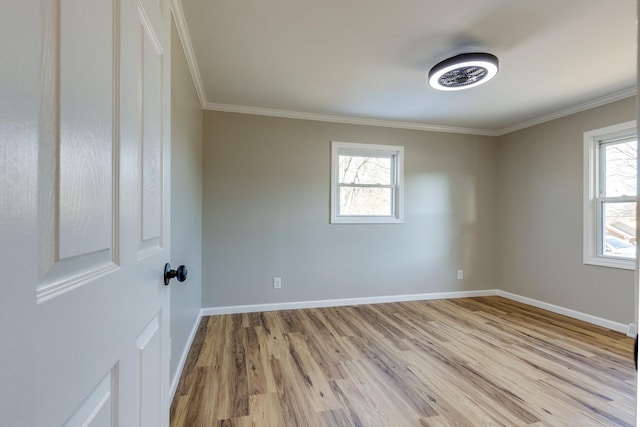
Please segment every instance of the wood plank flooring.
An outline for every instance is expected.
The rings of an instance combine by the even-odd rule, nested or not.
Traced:
[[[215,316],[202,318],[171,408],[171,427],[230,426],[624,426],[634,426],[635,394],[635,370],[633,364],[633,341],[621,334],[499,297],[470,298]]]

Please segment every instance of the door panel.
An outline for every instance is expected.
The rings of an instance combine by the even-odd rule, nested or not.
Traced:
[[[59,166],[58,170],[59,192],[57,203],[58,217],[58,257],[63,259],[112,249],[114,175],[113,154],[114,144],[114,113],[118,114],[118,105],[113,101],[116,88],[116,71],[119,59],[113,52],[116,45],[113,13],[118,4],[112,0],[63,0],[60,10],[60,38],[59,61],[60,74],[58,95],[59,111]]]
[[[115,14],[119,2],[111,0],[66,0],[57,2],[45,17],[48,43],[45,53],[48,76],[44,83],[41,118],[39,155],[40,163],[39,183],[41,188],[38,206],[41,242],[40,253],[40,281],[37,289],[38,301],[43,302],[92,281],[94,277],[112,271],[116,266],[115,254],[118,201],[114,196],[117,192],[118,157],[115,153],[119,146],[114,118],[120,113],[116,96],[120,56],[115,55],[119,20]]]
[[[162,190],[163,133],[163,125],[162,116],[164,96],[163,91],[163,53],[158,36],[155,32],[146,10],[141,7],[139,9],[142,38],[141,54],[143,87],[142,92],[143,129],[142,136],[142,177],[143,181],[142,206],[142,236],[141,249],[147,250],[160,245],[161,234]]]
[[[161,388],[161,377],[160,373],[162,368],[161,349],[162,333],[160,321],[160,317],[158,314],[145,329],[135,342],[138,349],[138,355],[140,375],[139,394],[141,405],[140,409],[142,426],[152,426],[161,425],[161,421],[162,409],[160,405],[162,400],[160,394]]]
[[[64,427],[112,427],[117,425],[117,409],[115,405],[117,401],[117,385],[116,378],[111,370],[90,394],[71,418],[65,423]]]

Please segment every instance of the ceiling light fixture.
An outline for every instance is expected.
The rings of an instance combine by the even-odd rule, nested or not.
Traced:
[[[447,59],[439,63],[432,68],[429,73],[429,83],[431,87],[440,90],[449,91],[467,89],[484,83],[488,81],[496,75],[498,71],[498,58],[492,54],[486,53],[463,53]]]

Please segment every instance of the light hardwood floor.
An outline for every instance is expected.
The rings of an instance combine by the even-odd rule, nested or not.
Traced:
[[[633,341],[621,334],[498,297],[471,298],[216,316],[203,318],[191,349],[171,409],[171,427],[230,426],[419,426],[630,426],[634,424],[635,392],[635,372],[633,362]]]

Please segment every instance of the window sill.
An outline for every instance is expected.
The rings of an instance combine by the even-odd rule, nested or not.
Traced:
[[[337,217],[332,217],[330,222],[333,224],[400,224],[404,222],[402,219],[395,217],[356,216],[339,216]]]
[[[636,270],[636,259],[628,259],[608,257],[602,257],[594,256],[592,257],[585,257],[583,261],[584,265],[591,265],[614,268],[630,270]]]

